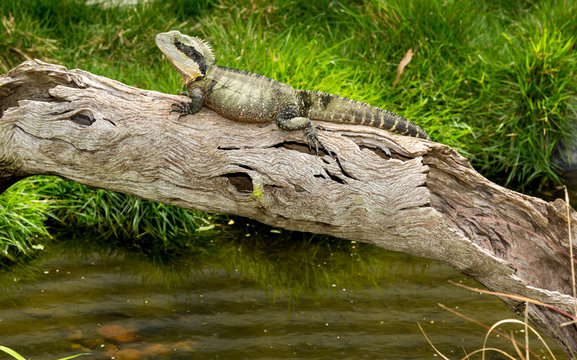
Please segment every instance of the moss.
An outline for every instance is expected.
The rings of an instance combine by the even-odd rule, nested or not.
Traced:
[[[259,185],[257,184],[253,184],[253,190],[251,198],[252,200],[257,199],[262,199],[264,195]]]

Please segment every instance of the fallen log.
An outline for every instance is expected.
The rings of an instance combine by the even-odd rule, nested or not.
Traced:
[[[0,78],[0,191],[21,178],[39,174],[56,175],[79,183],[186,208],[245,216],[279,228],[325,234],[372,244],[386,249],[445,262],[481,283],[492,291],[535,299],[549,306],[542,306],[504,296],[500,297],[515,313],[522,314],[527,306],[529,320],[534,326],[550,336],[567,351],[577,352],[577,328],[575,324],[563,325],[571,319],[550,307],[574,314],[575,300],[572,287],[568,224],[573,238],[577,237],[577,213],[561,200],[548,202],[500,187],[481,176],[454,150],[442,144],[392,134],[379,129],[355,125],[322,123],[329,131],[320,131],[319,135],[325,145],[336,153],[337,158],[310,152],[301,133],[281,131],[274,123],[250,124],[227,120],[206,109],[195,115],[179,118],[170,105],[183,97],[139,89],[80,70],[71,70],[36,60],[23,63]]]

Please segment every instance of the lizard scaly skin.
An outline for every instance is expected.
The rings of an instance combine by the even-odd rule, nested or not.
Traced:
[[[204,105],[226,118],[233,120],[247,122],[267,122],[276,121],[279,127],[285,130],[304,130],[309,146],[313,145],[317,151],[320,144],[316,131],[317,127],[311,120],[367,125],[414,137],[430,140],[429,136],[416,124],[390,111],[371,106],[365,103],[322,92],[300,90],[261,75],[216,65],[216,60],[210,46],[201,39],[184,35],[177,31],[170,31],[156,35],[156,44],[167,57],[175,68],[183,76],[183,83],[189,91],[191,103],[174,104],[176,109],[184,115],[197,113]]]

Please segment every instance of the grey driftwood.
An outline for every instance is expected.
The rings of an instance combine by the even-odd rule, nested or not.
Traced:
[[[317,156],[309,152],[302,133],[281,131],[274,123],[248,124],[227,120],[206,109],[196,115],[178,119],[178,113],[171,112],[171,104],[185,98],[136,88],[80,70],[72,70],[39,61],[27,61],[0,78],[0,191],[19,179],[36,174],[50,174],[91,186],[117,191],[168,204],[211,212],[241,215],[281,228],[325,234],[372,244],[390,250],[442,261],[478,281],[492,291],[533,298],[569,313],[574,313],[568,241],[568,220],[564,200],[548,202],[500,187],[478,174],[462,156],[445,145],[392,134],[382,130],[356,125],[322,123],[333,132],[319,131],[323,143],[338,155],[339,162],[323,154]],[[560,327],[568,318],[546,307],[528,304],[530,322],[554,339],[564,348],[577,354],[577,328],[574,324]],[[514,312],[523,313],[526,302],[501,297]],[[577,223],[577,214],[570,208],[571,223]],[[577,238],[577,228],[572,224],[572,237]]]

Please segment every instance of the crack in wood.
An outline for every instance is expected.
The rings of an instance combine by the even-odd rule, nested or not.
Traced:
[[[342,179],[337,175],[332,173],[328,170],[326,170],[326,172],[331,180],[336,182],[340,184],[346,184],[346,181]]]
[[[306,154],[313,155],[317,155],[314,148],[309,148],[306,144],[294,141],[283,141],[272,146],[274,148],[283,148],[300,152]],[[323,157],[328,156],[325,150],[319,147],[318,156]]]
[[[71,70],[38,61],[30,61],[22,64],[0,79],[0,165],[6,175],[28,176],[48,173],[87,184],[198,210],[240,215],[283,228],[331,235],[372,244],[387,249],[447,262],[463,273],[470,275],[492,290],[533,298],[569,312],[573,309],[568,258],[558,249],[544,242],[546,238],[560,245],[567,236],[567,221],[577,224],[577,214],[571,208],[569,220],[562,200],[547,202],[502,188],[482,177],[455,150],[444,145],[388,133],[379,129],[347,124],[325,124],[333,131],[322,134],[323,140],[338,156],[332,159],[321,149],[318,158],[299,134],[279,133],[273,124],[237,124],[212,113],[202,112],[193,116],[186,127],[167,123],[169,108],[177,96],[137,89],[81,70]],[[577,353],[577,327],[569,326],[560,330],[558,325],[567,319],[546,309],[529,306],[529,319],[541,330],[554,337],[560,345]],[[62,95],[74,100],[70,106],[77,109],[89,107],[91,116],[83,113],[54,122],[54,108],[43,103],[63,101],[49,93]],[[112,117],[120,126],[112,132],[92,121]],[[4,178],[0,183],[0,190],[15,179]],[[501,297],[512,308],[520,302]],[[215,139],[224,144],[235,144],[215,149]],[[490,217],[515,226],[491,223]],[[232,155],[217,150],[237,150]],[[90,155],[84,147],[96,150]],[[13,106],[22,108],[6,112]]]
[[[358,144],[360,150],[366,149],[373,152],[374,153],[380,157],[386,160],[390,160],[393,156],[390,150],[386,148],[381,148],[373,147],[365,145],[360,145]]]

